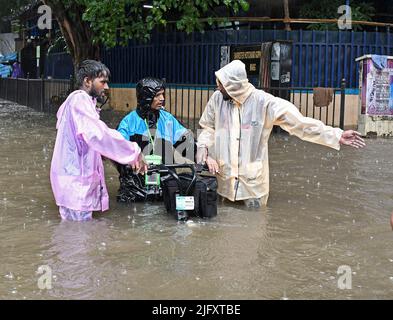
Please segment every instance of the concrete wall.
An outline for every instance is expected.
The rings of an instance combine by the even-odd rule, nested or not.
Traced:
[[[376,136],[393,137],[393,122],[391,116],[379,116],[359,115],[359,122],[358,131],[364,136]]]
[[[137,105],[135,88],[110,88],[110,98],[109,102],[111,107],[117,111],[126,112],[128,112],[135,109],[136,105]]]
[[[194,118],[199,119],[209,98],[213,93],[213,91],[183,88],[177,91],[177,95],[173,90],[166,89],[166,109],[180,119]],[[333,101],[328,107],[317,108],[313,108],[313,93],[294,93],[292,99],[303,115],[320,119],[325,123],[329,125],[333,125],[333,112],[334,114],[334,126],[339,126],[340,116],[340,104],[341,96],[338,92],[335,97],[335,105]],[[128,112],[134,110],[137,104],[135,88],[110,88],[110,106],[117,111]],[[357,129],[358,121],[358,94],[346,94],[345,122],[345,128]],[[184,106],[182,109],[182,101]]]

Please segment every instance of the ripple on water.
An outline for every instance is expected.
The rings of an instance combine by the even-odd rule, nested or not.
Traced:
[[[49,183],[48,170],[56,133],[55,117],[37,113],[29,109],[0,101],[0,154],[7,156],[0,157],[0,184],[7,187],[0,193],[1,273],[0,290],[1,298],[108,299],[181,298],[233,299],[364,298],[375,297],[390,298],[392,275],[385,272],[391,268],[393,258],[386,245],[390,240],[388,217],[393,207],[391,184],[393,180],[393,139],[368,140],[366,149],[361,151],[343,147],[340,152],[301,141],[293,137],[273,136],[269,144],[270,176],[270,196],[268,209],[251,212],[240,205],[219,202],[219,215],[211,220],[193,219],[193,223],[180,224],[166,212],[161,204],[137,204],[134,208],[120,206],[114,201],[118,186],[116,169],[109,164],[105,165],[108,186],[111,199],[111,211],[96,215],[92,223],[60,223]],[[352,267],[355,290],[344,293],[337,289],[337,268],[344,264]],[[53,272],[53,289],[49,291],[38,291],[35,271],[39,265],[49,265]],[[105,115],[114,121],[110,112]]]

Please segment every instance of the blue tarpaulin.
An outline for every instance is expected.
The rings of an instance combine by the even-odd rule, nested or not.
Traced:
[[[377,55],[371,55],[372,60],[376,68],[380,69],[381,70],[385,68],[387,68],[387,64],[388,58],[387,56]]]
[[[12,67],[8,65],[6,65],[0,64],[0,77],[3,78],[9,77],[12,71]]]
[[[17,54],[15,51],[14,53],[10,53],[5,55],[1,55],[0,53],[0,63],[2,63],[12,61],[16,61],[17,59]]]

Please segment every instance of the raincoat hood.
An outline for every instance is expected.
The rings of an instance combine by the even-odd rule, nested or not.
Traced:
[[[158,118],[158,111],[151,110],[151,106],[154,98],[157,93],[161,90],[165,89],[165,84],[163,80],[156,78],[147,77],[139,81],[136,86],[137,104],[137,112],[140,117],[144,119],[154,118]]]
[[[248,80],[246,71],[245,64],[239,60],[234,60],[216,72],[215,73],[217,80],[222,84],[224,88],[227,92],[229,96],[239,104],[243,104],[255,89],[255,88]]]

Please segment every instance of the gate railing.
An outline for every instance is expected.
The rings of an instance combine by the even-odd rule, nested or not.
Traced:
[[[18,103],[32,108],[38,111],[50,113],[56,113],[59,107],[63,102],[72,90],[73,84],[72,80],[46,79],[22,79],[4,78],[0,80],[0,98]],[[346,81],[342,79],[341,88],[333,88],[333,102],[328,106],[323,108],[314,106],[313,101],[312,92],[309,88],[295,87],[277,87],[261,88],[265,91],[285,99],[296,105],[301,113],[306,116],[318,119],[328,125],[344,128],[345,100]],[[176,117],[187,127],[195,131],[198,127],[198,122],[211,95],[215,92],[216,86],[208,85],[168,84],[166,91],[166,109]]]
[[[72,79],[44,79],[0,78],[0,98],[18,103],[34,109],[41,112],[56,113],[58,108],[72,90],[73,86]]]

